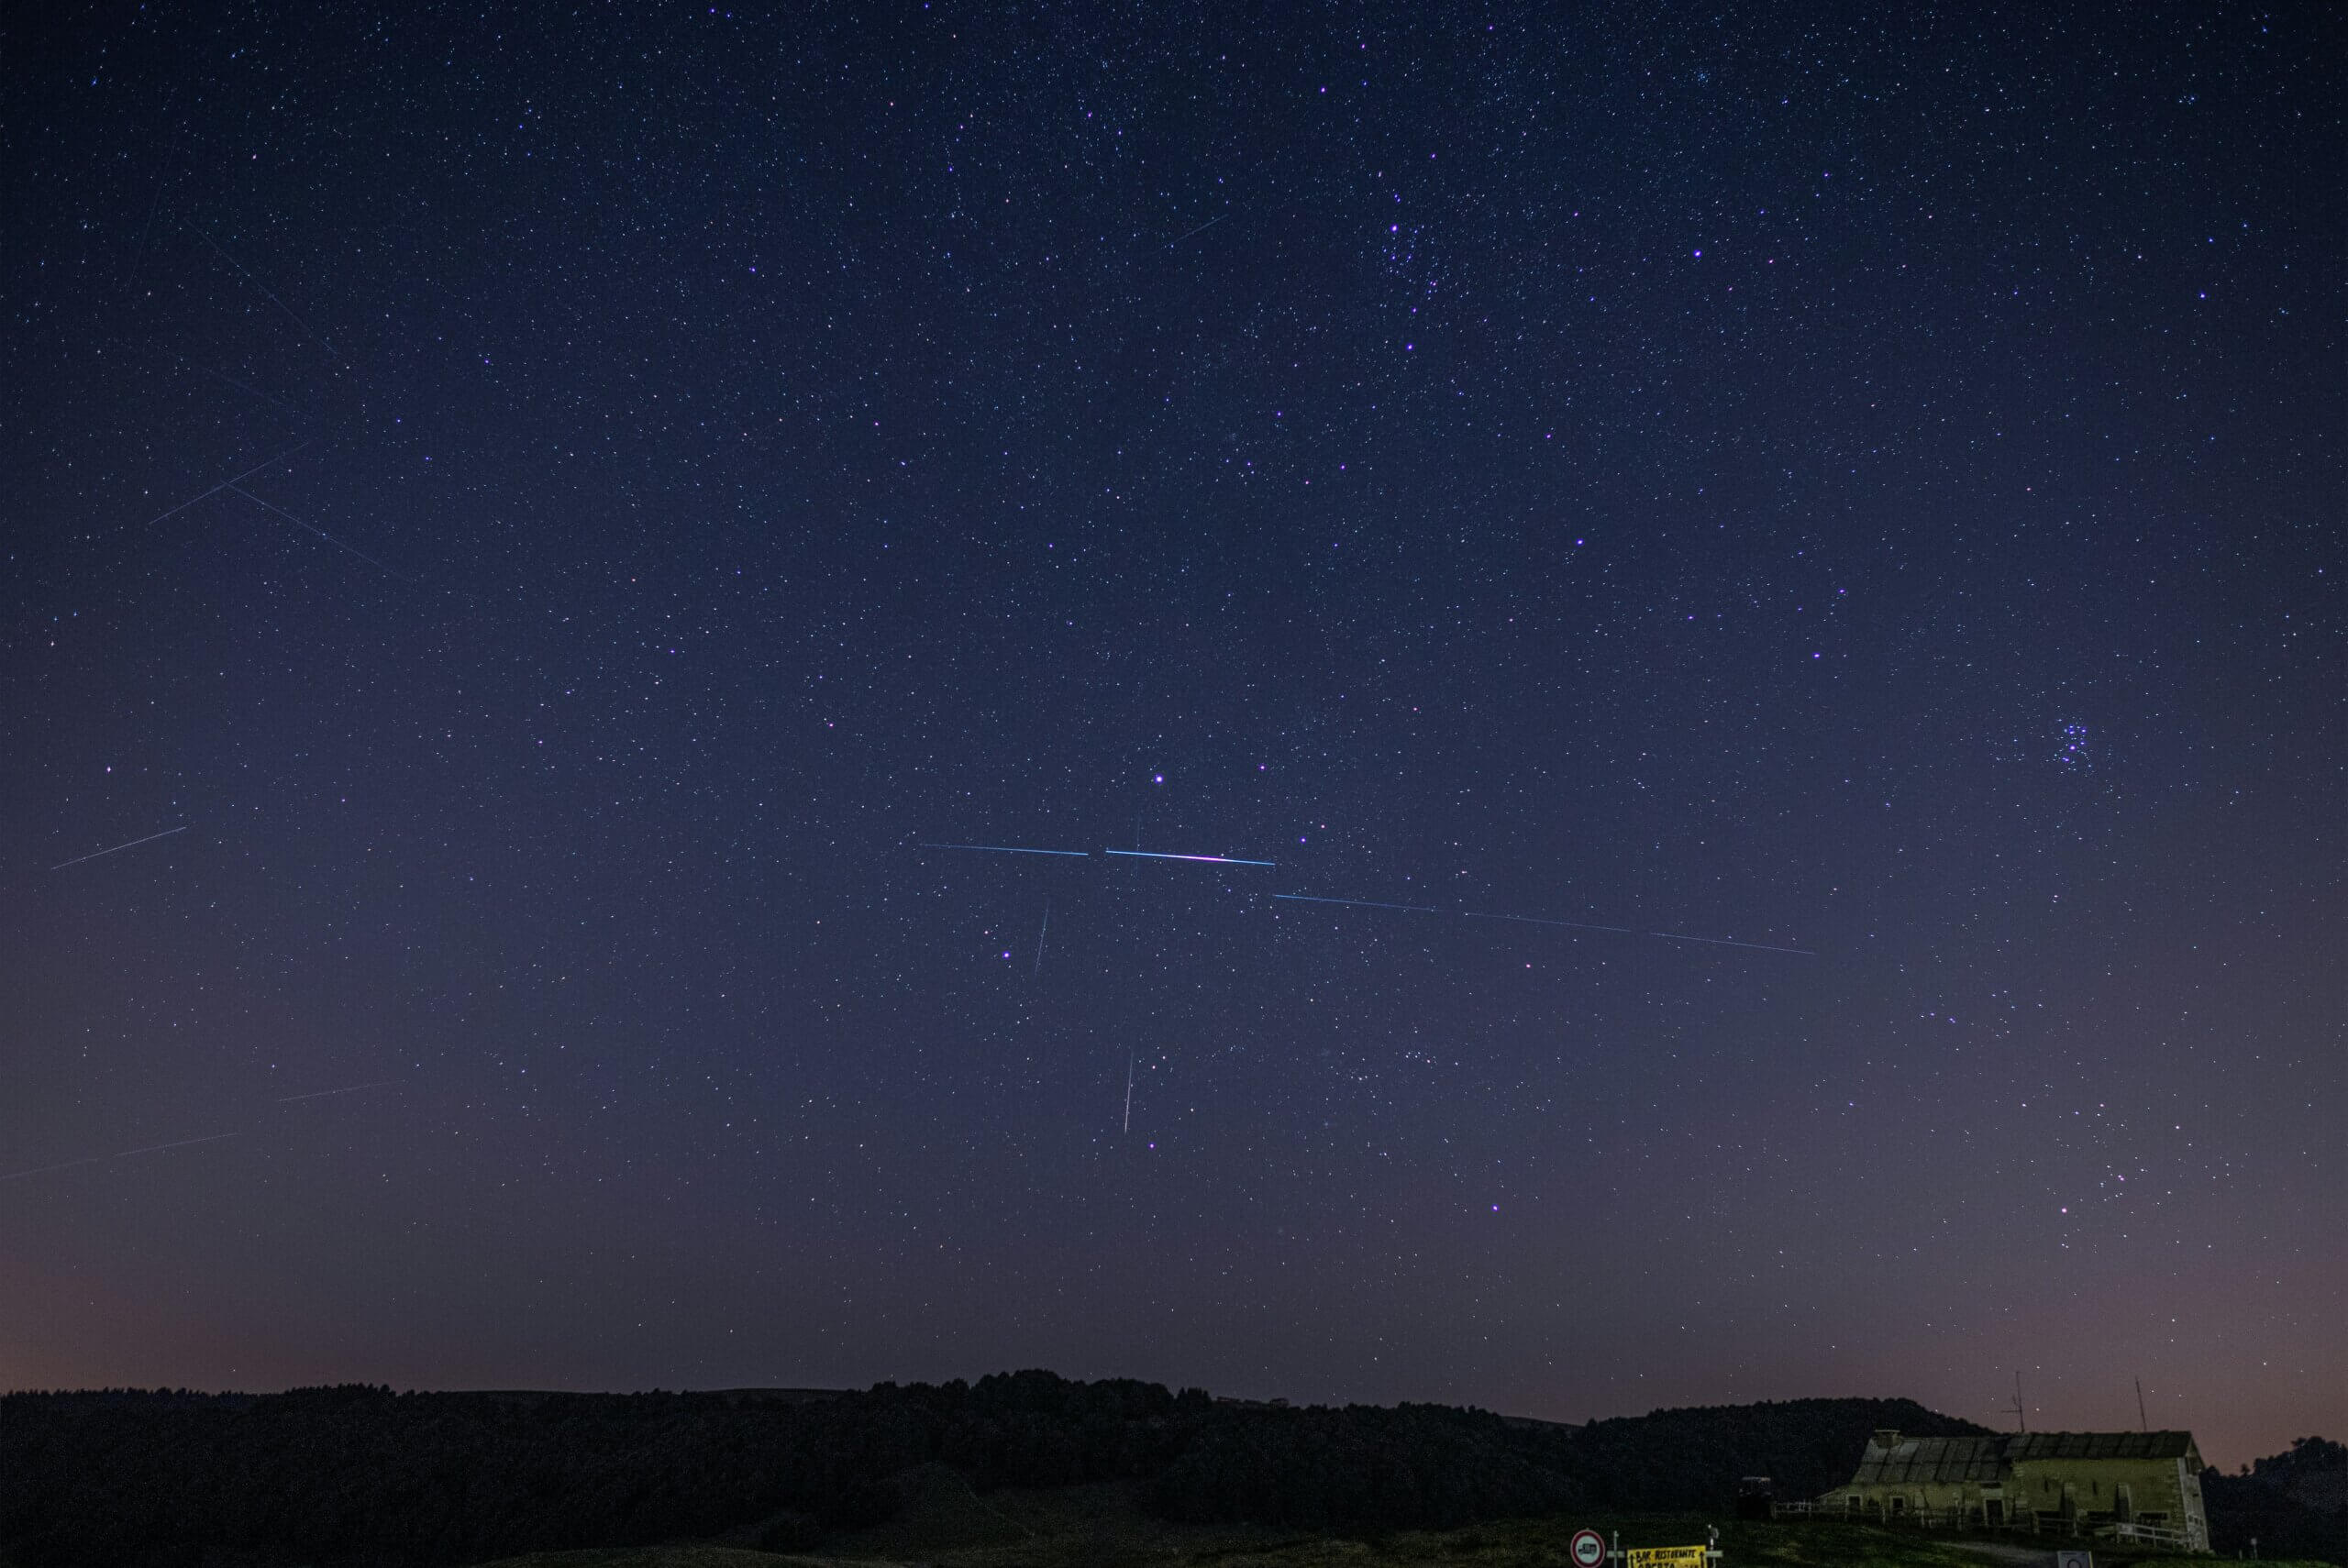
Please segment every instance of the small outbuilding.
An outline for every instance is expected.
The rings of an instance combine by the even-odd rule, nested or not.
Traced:
[[[1945,1437],[1909,1437],[1895,1430],[1881,1430],[1869,1441],[1852,1481],[1820,1498],[1820,1509],[1864,1518],[1979,1528],[2025,1528],[2077,1534],[2110,1525],[2132,1526],[2194,1552],[2210,1550],[2199,1478],[2203,1463],[2189,1431],[2096,1433],[2061,1432]]]

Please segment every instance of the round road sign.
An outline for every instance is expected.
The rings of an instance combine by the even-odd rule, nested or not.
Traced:
[[[1586,1529],[1577,1532],[1570,1540],[1568,1549],[1570,1560],[1578,1568],[1600,1568],[1606,1559],[1606,1548],[1603,1539],[1597,1531]]]

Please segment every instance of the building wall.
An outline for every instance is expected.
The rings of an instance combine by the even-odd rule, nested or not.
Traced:
[[[1880,1516],[1890,1513],[1894,1497],[1900,1499],[1903,1513],[1962,1509],[1977,1518],[1986,1500],[2001,1496],[2000,1489],[1992,1483],[1905,1482],[1894,1484],[1847,1485],[1824,1495],[1822,1500],[1830,1507],[1847,1507],[1855,1500],[1860,1504],[1862,1511]]]
[[[1872,1518],[1891,1517],[1896,1497],[1903,1514],[1959,1510],[1968,1522],[1988,1523],[1988,1503],[1999,1500],[2006,1524],[2028,1526],[2033,1514],[2045,1528],[2066,1528],[2074,1518],[2082,1529],[2124,1519],[2185,1532],[2190,1550],[2208,1550],[2207,1526],[2198,1481],[2201,1461],[2190,1449],[2185,1458],[2027,1460],[2010,1465],[2000,1483],[1917,1482],[1851,1484],[1832,1490],[1819,1500],[1829,1508],[1848,1508]]]
[[[2035,1512],[2050,1522],[2065,1516],[2064,1501],[2067,1486],[2072,1514],[2089,1527],[2126,1519],[2187,1532],[2196,1550],[2207,1549],[2206,1522],[2200,1495],[2198,1453],[2188,1453],[2183,1461],[2174,1458],[2130,1460],[2030,1460],[2014,1463],[2008,1490],[2015,1507]],[[2127,1488],[2124,1510],[2121,1490]]]

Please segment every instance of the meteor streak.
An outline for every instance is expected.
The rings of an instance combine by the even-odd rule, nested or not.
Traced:
[[[41,1167],[0,1176],[0,1182],[17,1180],[97,1162],[94,1157],[85,1157]]]
[[[330,343],[316,331],[206,233],[191,223],[183,225],[227,261],[249,282],[289,318],[308,337],[321,347],[339,365],[343,359]]]
[[[1191,855],[1106,849],[1104,855],[1113,856],[1150,858],[1207,863],[1272,867],[1278,864],[1272,861],[1205,855]]]
[[[1170,248],[1187,239],[1203,232],[1224,220],[1230,214],[1226,212],[1188,231],[1167,243],[1167,248]]]
[[[1089,857],[1089,852],[1057,849],[989,845],[971,844],[924,842],[918,847],[998,853],[1007,853],[1080,857]]]
[[[147,525],[161,522],[270,468],[278,462],[297,453],[311,443],[308,437],[279,453],[262,463],[236,475],[203,492],[150,519]]]
[[[1426,906],[1413,906],[1396,903],[1288,894],[1274,894],[1272,898],[1294,901],[1304,901],[1356,907],[1367,907],[1418,912],[1441,913],[1439,910]]]
[[[284,1103],[357,1092],[384,1087],[390,1087],[395,1080],[382,1080],[375,1082],[320,1091],[315,1091],[281,1098],[273,1103]]]
[[[75,858],[50,867],[52,871],[59,870],[94,859],[142,845],[185,830],[185,824],[177,827]]]
[[[144,1147],[120,1153],[116,1157],[125,1157],[156,1152],[160,1152],[227,1139],[241,1135],[238,1131]]]
[[[1813,951],[1731,940],[1659,932],[1653,932],[1648,934],[1664,939],[1737,947],[1809,956],[1819,955]]]
[[[1628,934],[1635,934],[1633,929],[1536,917],[1477,911],[1461,911],[1464,918],[1492,919]]]
[[[305,521],[282,508],[262,499],[232,481],[226,487],[232,492],[279,516],[402,581],[414,580],[371,556]]]

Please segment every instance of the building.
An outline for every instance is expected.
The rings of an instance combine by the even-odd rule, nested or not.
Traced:
[[[2203,1463],[2189,1432],[2043,1433],[1912,1438],[1884,1429],[1871,1438],[1851,1482],[1819,1499],[1818,1511],[1888,1520],[1909,1518],[1923,1523],[2083,1533],[2113,1525],[2134,1527],[2149,1539],[2167,1539],[2193,1552],[2210,1550],[2199,1478]]]

